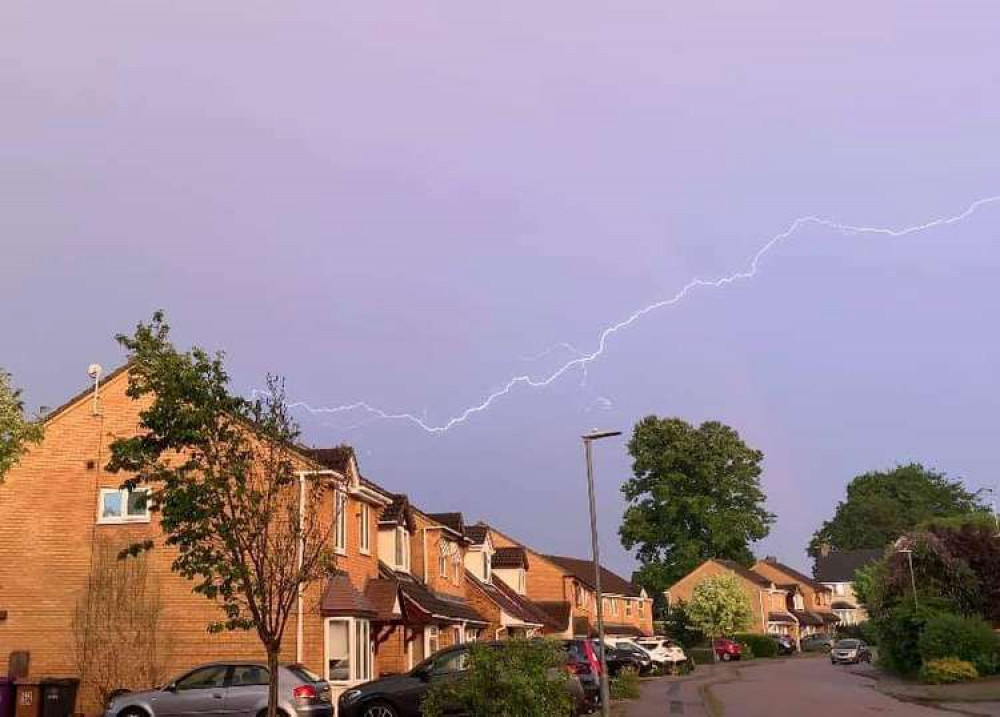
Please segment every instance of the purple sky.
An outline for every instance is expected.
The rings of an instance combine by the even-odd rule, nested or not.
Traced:
[[[987,2],[851,1],[810,9],[796,2],[450,3],[191,1],[140,3],[91,1],[86,3],[7,2],[0,14],[1,364],[14,373],[32,405],[56,405],[85,384],[88,363],[119,364],[121,355],[110,337],[164,307],[180,342],[227,349],[237,386],[249,392],[268,370],[287,375],[292,397],[325,406],[361,400],[442,423],[518,373],[552,371],[566,353],[525,362],[559,340],[592,351],[601,328],[674,291],[694,276],[715,277],[743,269],[756,248],[801,215],[814,214],[857,225],[902,226],[960,212],[975,199],[1000,194],[999,7]],[[805,568],[804,544],[857,472],[918,459],[978,486],[995,485],[1000,341],[997,337],[1000,203],[956,225],[897,240],[808,229],[767,257],[755,281],[692,294],[678,306],[650,314],[613,338],[582,386],[579,370],[544,389],[517,388],[486,412],[441,436],[359,414],[301,418],[308,439],[318,444],[353,443],[368,475],[432,511],[463,510],[469,520],[485,518],[541,550],[586,555],[588,544],[580,432],[593,427],[626,429],[646,413],[725,421],[766,454],[764,484],[779,522],[760,549]],[[607,442],[597,450],[602,542],[609,564],[627,574],[633,563],[617,542],[620,482],[629,472],[623,443]]]

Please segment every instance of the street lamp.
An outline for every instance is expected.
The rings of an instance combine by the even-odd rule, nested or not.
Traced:
[[[988,487],[983,489],[991,495],[991,508],[993,515],[995,526],[995,538],[1000,538],[1000,517],[997,513],[996,496],[996,492],[994,488]]]
[[[610,699],[603,614],[603,596],[601,582],[601,575],[593,468],[592,453],[592,443],[597,440],[621,435],[620,431],[594,431],[582,437],[585,449],[589,502],[593,561],[595,573],[595,580],[598,634],[599,642],[599,654],[601,666],[600,689],[603,717],[610,717]]]
[[[913,594],[914,608],[916,609],[919,607],[918,602],[917,592],[913,562],[913,551],[909,540],[905,536],[897,540],[894,547],[898,554],[905,554],[907,557]]]

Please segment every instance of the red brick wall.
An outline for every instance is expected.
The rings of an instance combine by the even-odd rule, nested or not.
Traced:
[[[768,604],[767,596],[760,587],[735,573],[715,561],[710,560],[705,562],[693,571],[669,588],[670,602],[674,603],[680,600],[689,601],[692,593],[697,584],[710,577],[725,574],[734,575],[739,581],[749,600],[753,618],[752,623],[748,631],[761,633],[765,631],[765,618],[764,613]]]

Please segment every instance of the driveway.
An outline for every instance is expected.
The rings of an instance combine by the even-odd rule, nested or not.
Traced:
[[[665,678],[643,682],[641,700],[627,704],[620,713],[624,717],[648,717],[668,715],[682,715],[698,717],[772,717],[776,715],[807,715],[811,717],[842,717],[846,714],[876,714],[886,717],[953,717],[957,714],[972,715],[1000,715],[997,704],[966,703],[935,707],[900,701],[875,690],[874,669],[867,665],[855,667],[832,666],[825,657],[782,660],[754,661],[748,663],[700,667],[692,676],[685,678]]]

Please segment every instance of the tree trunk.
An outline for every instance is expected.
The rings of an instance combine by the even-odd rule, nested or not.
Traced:
[[[278,648],[271,646],[267,646],[267,657],[269,676],[267,717],[277,717],[278,710],[277,706],[278,700],[278,672],[279,652]]]
[[[718,653],[716,647],[716,642],[718,638],[711,638],[710,643],[712,653],[713,657],[713,663],[719,663],[719,658]],[[268,716],[273,717],[273,715]]]

